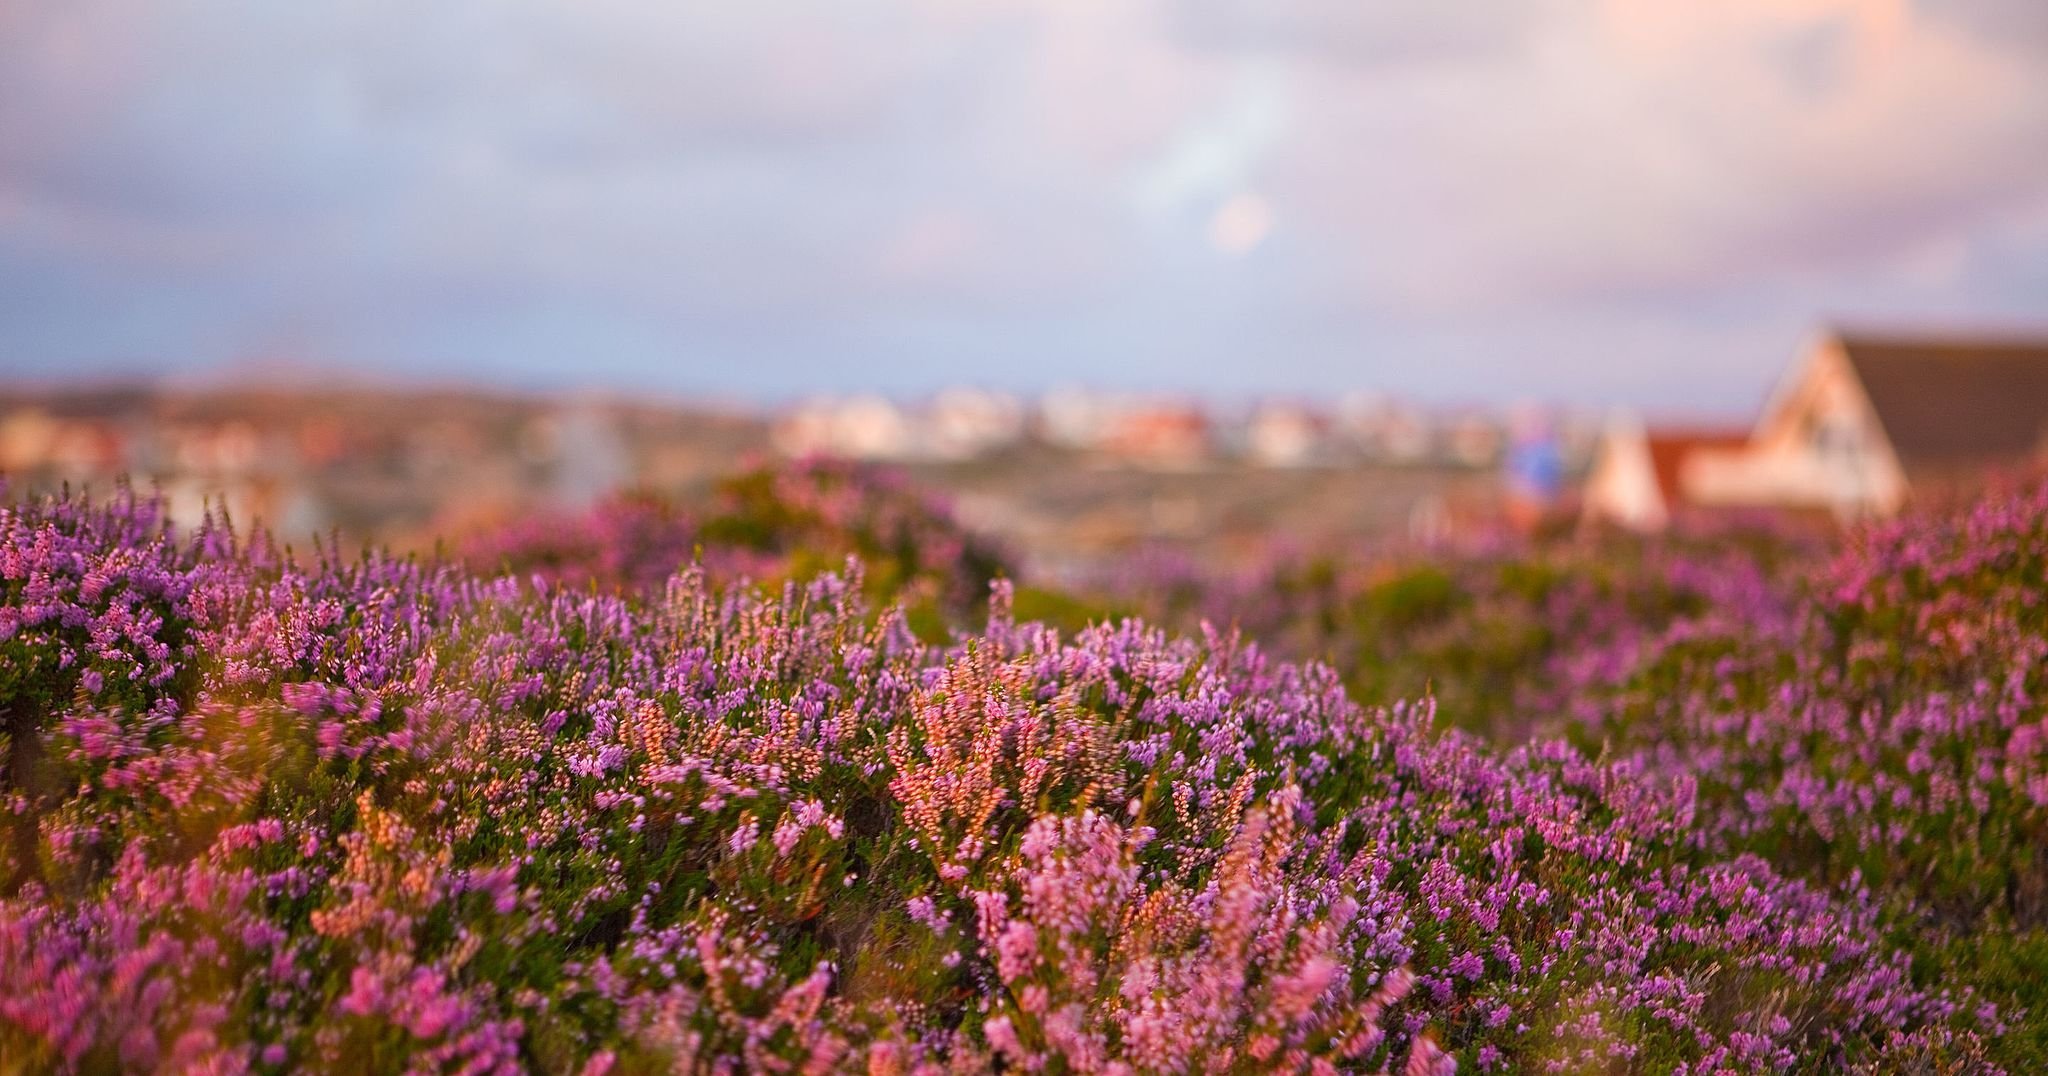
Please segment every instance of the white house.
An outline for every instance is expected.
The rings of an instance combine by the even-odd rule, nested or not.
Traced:
[[[1703,455],[1689,470],[1687,494],[1702,505],[1750,505],[1830,509],[1842,516],[1893,514],[1913,491],[1978,478],[1989,468],[2039,461],[2048,447],[2048,340],[1919,338],[1831,334],[1816,343],[1781,386],[1741,452]]]
[[[1748,436],[1741,431],[1648,429],[1632,415],[1620,414],[1611,419],[1597,447],[1582,490],[1584,515],[1589,519],[1644,532],[1664,531],[1682,510],[1700,504],[1696,490],[1703,461],[1740,455],[1748,445]]]

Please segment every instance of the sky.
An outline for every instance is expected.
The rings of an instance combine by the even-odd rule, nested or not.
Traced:
[[[605,0],[0,0],[0,368],[41,380],[295,367],[539,389],[580,387],[762,401],[853,390],[913,396],[955,383],[1030,391],[1068,384],[1229,397],[1374,391],[1442,402],[1625,404],[1656,412],[1747,414],[1822,325],[2005,331],[2048,329],[2048,4],[2033,0],[747,0],[743,3]]]

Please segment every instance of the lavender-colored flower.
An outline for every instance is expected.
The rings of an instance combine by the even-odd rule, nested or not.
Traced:
[[[0,703],[7,753],[0,883],[0,1056],[27,1069],[603,1071],[1387,1071],[1830,1070],[1855,1066],[1987,1071],[2014,1015],[1965,980],[1933,981],[1902,946],[1904,925],[2039,923],[2033,848],[2048,804],[2043,577],[2048,499],[1999,501],[1966,517],[1869,532],[1807,591],[1672,554],[1612,591],[1567,579],[1533,603],[1593,640],[1539,660],[1558,738],[1502,745],[1441,727],[1436,703],[1362,708],[1332,667],[1280,661],[1242,634],[1105,622],[1070,635],[1014,618],[1009,587],[993,588],[986,627],[934,644],[904,612],[962,556],[944,540],[878,611],[860,565],[760,589],[703,566],[621,588],[554,585],[456,563],[322,552],[302,563],[215,524],[181,537],[145,498],[34,500],[0,509]],[[750,506],[803,504],[813,526],[859,528],[879,508],[845,483],[770,477]],[[1638,618],[1630,603],[1662,588],[1686,597]]]

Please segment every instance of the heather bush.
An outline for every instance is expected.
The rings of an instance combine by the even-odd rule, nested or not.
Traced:
[[[2043,665],[2048,639],[2048,487],[1991,496],[1973,507],[1863,528],[1799,590],[1798,617],[1789,632],[1742,629],[1740,604],[1635,665],[1613,690],[1592,694],[1579,706],[1584,734],[1663,772],[1691,774],[1708,804],[1716,848],[1762,854],[1785,870],[1823,882],[1850,880],[1873,887],[1890,905],[1886,918],[1930,974],[1977,982],[2025,1014],[2022,1031],[2005,1039],[2016,1064],[2048,1065],[2048,995],[2039,972],[2048,949],[2048,747]]]
[[[990,580],[1009,571],[1006,559],[988,540],[961,529],[943,504],[911,487],[899,473],[821,458],[777,466],[758,466],[722,480],[703,501],[684,504],[646,493],[617,494],[588,510],[543,512],[461,538],[461,558],[480,572],[542,578],[559,585],[658,596],[670,576],[694,562],[722,581],[750,580],[772,587],[784,579],[804,580],[840,568],[849,556],[862,560],[869,596],[881,601],[904,598],[920,628],[937,638],[981,604]]]
[[[1445,720],[1509,746],[1539,735],[1569,735],[1602,715],[1574,713],[1576,707],[1604,708],[1610,700],[1602,692],[1665,649],[1695,638],[1754,633],[1781,638],[1796,619],[1798,574],[1825,557],[1811,533],[1744,526],[1650,542],[1613,535],[1532,544],[1494,535],[1459,548],[1336,551],[1281,548],[1246,567],[1221,572],[1183,558],[1155,554],[1087,589],[1103,608],[1126,608],[1169,626],[1188,631],[1205,622],[1233,626],[1280,655],[1333,665],[1357,700],[1375,706],[1432,696]]]
[[[105,504],[43,499],[0,510],[0,705],[7,712],[8,804],[16,821],[0,898],[0,1058],[13,1070],[694,1071],[1686,1071],[1986,1071],[2003,1022],[1966,983],[1928,982],[1885,933],[1886,899],[1856,879],[1800,875],[1724,838],[1703,781],[1639,757],[1596,760],[1561,740],[1504,749],[1440,726],[1430,704],[1360,708],[1328,667],[1277,662],[1237,633],[1169,634],[1132,620],[1067,633],[1014,618],[1007,584],[996,584],[984,626],[935,643],[913,631],[902,604],[875,606],[859,561],[760,591],[692,566],[653,589],[605,590],[391,557],[293,559],[212,526],[184,538],[164,528],[154,504],[124,497]]]
[[[1696,836],[1705,854],[1754,857],[1821,887],[1867,887],[1887,937],[1913,954],[1917,982],[1973,984],[2006,1026],[1993,1051],[2022,1070],[2048,1063],[2048,859],[2048,779],[2043,672],[2048,635],[2048,487],[2030,487],[1849,529],[1838,543],[1817,542],[1811,532],[1749,529],[1647,542],[1610,536],[1407,558],[1282,557],[1241,579],[1182,574],[1171,587],[1137,591],[1134,604],[1169,617],[1227,619],[1291,654],[1329,659],[1364,701],[1433,694],[1449,719],[1505,745],[1556,735],[1581,753],[1694,785],[1698,801]]]

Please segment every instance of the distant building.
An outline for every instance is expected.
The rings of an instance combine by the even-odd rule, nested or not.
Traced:
[[[1430,417],[1421,411],[1379,393],[1369,392],[1351,392],[1340,398],[1337,407],[1336,430],[1355,453],[1368,459],[1401,463],[1419,462],[1428,455],[1435,433]]]
[[[1194,407],[1159,405],[1136,408],[1118,416],[1108,424],[1097,446],[1098,450],[1136,464],[1174,468],[1193,466],[1209,455],[1211,431],[1208,415]]]
[[[1911,494],[1978,480],[1987,469],[2041,460],[2048,449],[2048,340],[1909,338],[1833,334],[1818,342],[1786,381],[1757,426],[1745,450],[1701,459],[1690,478],[1692,494],[1703,504],[1825,508],[1844,516],[1896,513]]]
[[[1384,416],[1371,447],[1376,455],[1393,462],[1411,463],[1423,460],[1429,452],[1435,433],[1430,417],[1415,409],[1396,407],[1390,409]]]
[[[966,459],[1015,444],[1025,433],[1026,413],[1022,403],[1010,395],[963,387],[942,390],[931,402],[923,421],[930,454],[942,459]]]
[[[1486,467],[1495,465],[1500,461],[1506,442],[1505,433],[1495,419],[1486,415],[1473,413],[1456,417],[1443,429],[1441,448],[1445,462],[1466,467]]]
[[[1049,443],[1067,448],[1088,449],[1096,447],[1103,439],[1118,416],[1129,408],[1127,402],[1076,387],[1068,386],[1055,389],[1045,394],[1038,404],[1038,425],[1040,435]]]
[[[125,438],[117,425],[101,419],[55,417],[38,408],[23,408],[0,417],[0,473],[21,476],[47,473],[58,479],[81,481],[120,469],[125,459]]]
[[[1682,510],[1700,505],[1697,489],[1699,468],[1708,460],[1742,455],[1748,444],[1748,435],[1738,430],[1650,430],[1631,415],[1618,415],[1610,422],[1598,445],[1581,494],[1585,518],[1647,533],[1665,530]]]
[[[1325,417],[1304,407],[1282,402],[1267,402],[1258,408],[1247,423],[1245,431],[1245,449],[1251,460],[1265,466],[1284,467],[1305,466],[1326,459],[1330,423]]]
[[[904,407],[878,395],[868,394],[842,398],[820,398],[807,401],[779,417],[771,432],[772,445],[784,455],[798,457],[819,454],[873,460],[968,460],[1011,446],[1024,439],[1027,423],[1026,407],[1015,396],[965,387],[945,388],[922,407]]]
[[[876,394],[863,394],[841,399],[818,399],[803,404],[776,423],[771,436],[777,450],[791,456],[822,454],[873,460],[905,459],[917,454],[916,430],[904,412],[890,400]]]

